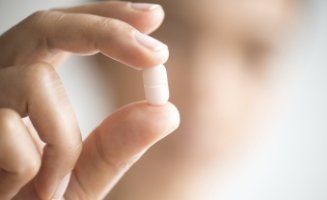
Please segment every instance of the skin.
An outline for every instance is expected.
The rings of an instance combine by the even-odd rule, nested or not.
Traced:
[[[139,200],[165,200],[169,199],[190,200],[205,199],[209,196],[213,199],[221,199],[219,192],[213,194],[212,191],[220,191],[228,180],[224,179],[228,173],[228,169],[232,169],[243,157],[249,141],[265,133],[259,133],[257,129],[269,112],[272,97],[269,91],[271,70],[278,68],[274,62],[280,51],[280,47],[285,41],[287,33],[291,30],[293,20],[295,16],[296,4],[290,0],[211,1],[180,0],[178,1],[159,1],[166,10],[166,20],[156,36],[163,39],[170,47],[171,58],[166,65],[168,70],[171,96],[171,101],[175,103],[181,112],[182,123],[176,134],[172,135],[156,146],[129,171],[110,194],[108,199],[115,200],[126,200],[130,199]],[[103,69],[118,85],[114,85],[115,95],[120,106],[134,99],[143,98],[141,81],[130,69],[118,67]],[[102,66],[115,64],[99,55],[98,60]]]
[[[64,195],[66,199],[102,199],[136,160],[152,145],[176,129],[179,124],[179,114],[175,106],[170,103],[160,106],[152,106],[143,101],[129,104],[119,109],[103,121],[90,135],[83,143],[76,118],[56,70],[59,63],[71,53],[86,55],[92,55],[99,52],[108,57],[134,68],[145,68],[165,62],[168,58],[168,50],[164,44],[162,48],[155,50],[148,48],[135,39],[135,35],[138,31],[149,34],[159,27],[164,17],[164,13],[161,7],[157,6],[153,9],[136,9],[126,2],[106,2],[71,8],[36,12],[5,33],[0,38],[0,195],[0,199],[51,199],[62,180],[71,172],[71,179]]]
[[[170,45],[172,59],[167,63],[171,87],[172,100],[180,109],[183,120],[182,125],[177,134],[163,141],[131,169],[113,191],[111,190],[120,178],[129,168],[149,147],[175,129],[179,123],[179,116],[175,107],[169,103],[161,107],[150,106],[144,102],[136,102],[123,107],[109,117],[82,143],[74,115],[55,70],[56,66],[67,56],[67,52],[88,55],[100,52],[106,57],[98,57],[100,64],[114,66],[105,69],[118,85],[112,85],[116,90],[119,106],[143,96],[139,76],[131,70],[110,61],[108,57],[134,68],[149,67],[167,61],[167,52],[152,52],[137,44],[131,33],[133,27],[144,33],[150,33],[159,26],[163,18],[163,12],[160,7],[153,10],[135,10],[125,3],[105,3],[46,12],[37,12],[0,37],[0,87],[2,92],[0,98],[0,199],[51,199],[54,190],[65,175],[72,170],[72,176],[65,195],[65,199],[101,199],[110,191],[109,199],[163,200],[170,199],[202,199],[210,192],[206,186],[216,186],[223,185],[224,181],[220,176],[226,163],[239,158],[242,154],[246,140],[253,137],[255,132],[252,127],[270,106],[267,91],[268,78],[271,62],[277,47],[289,26],[288,22],[295,6],[291,0],[250,0],[245,2],[180,0],[160,2],[167,8],[167,20],[159,35]],[[42,141],[47,144],[42,153]],[[27,116],[32,120],[25,119],[26,125],[22,119]]]

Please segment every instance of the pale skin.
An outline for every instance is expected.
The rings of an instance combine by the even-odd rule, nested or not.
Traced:
[[[56,70],[59,63],[71,53],[88,55],[92,55],[98,52],[133,68],[147,68],[165,62],[168,58],[168,49],[163,45],[159,45],[160,48],[148,48],[134,38],[138,31],[147,34],[152,32],[160,26],[164,17],[163,9],[159,6],[143,7],[137,9],[127,2],[107,2],[71,8],[36,12],[5,33],[0,38],[0,182],[0,199],[51,199],[62,179],[71,172],[71,179],[64,195],[65,199],[101,199],[106,195],[129,168],[145,151],[155,143],[175,130],[179,124],[179,112],[171,102],[161,106],[152,106],[143,101],[128,104],[112,114],[97,127],[83,143],[76,118]]]
[[[171,56],[166,65],[169,74],[171,99],[180,110],[182,122],[180,127],[176,132],[154,147],[129,171],[109,195],[108,200],[165,200],[169,199],[192,200],[224,199],[221,195],[225,185],[231,181],[226,176],[226,169],[230,169],[232,174],[237,174],[238,170],[233,171],[234,167],[239,167],[238,161],[246,156],[246,151],[252,146],[247,146],[256,137],[266,138],[265,132],[258,132],[257,127],[263,123],[265,118],[273,108],[273,98],[270,93],[271,70],[276,70],[281,67],[272,63],[278,55],[280,49],[290,38],[285,37],[292,27],[298,1],[286,0],[177,0],[163,0],[158,2],[166,9],[166,18],[163,25],[159,30],[157,36],[169,44]],[[109,68],[103,66],[115,64],[102,56],[98,56],[102,68],[117,84],[114,91],[120,105],[135,99],[143,97],[142,87],[138,87],[142,80],[130,70],[121,67]],[[133,86],[131,92],[125,92]]]
[[[67,52],[89,55],[100,52],[106,56],[100,58],[104,65],[102,70],[108,70],[108,77],[115,78],[115,94],[121,105],[143,97],[142,87],[134,71],[121,66],[113,68],[107,66],[117,65],[109,57],[135,68],[148,67],[167,60],[167,52],[149,51],[138,45],[129,33],[134,28],[145,33],[152,33],[163,21],[163,10],[160,8],[138,11],[131,9],[128,3],[107,3],[68,9],[36,13],[15,27],[0,38],[0,83],[1,93],[0,98],[1,116],[0,152],[11,152],[0,156],[0,166],[2,170],[0,176],[0,198],[31,199],[50,199],[60,179],[73,170],[72,177],[65,196],[66,199],[101,199],[109,192],[109,199],[160,200],[174,199],[185,200],[205,199],[211,186],[224,185],[224,180],[217,178],[210,182],[210,177],[220,177],[221,167],[231,160],[242,156],[244,144],[247,138],[252,138],[255,133],[250,127],[256,123],[256,117],[262,118],[261,112],[270,109],[269,98],[266,88],[270,62],[284,32],[289,26],[288,21],[293,12],[293,0],[260,0],[238,1],[185,0],[171,1],[159,1],[168,10],[166,23],[159,35],[170,45],[171,58],[167,64],[169,75],[172,100],[180,109],[183,121],[178,132],[165,140],[132,168],[116,188],[112,190],[117,181],[136,160],[153,144],[176,128],[179,122],[178,112],[172,104],[159,107],[150,106],[144,102],[137,102],[124,107],[105,120],[90,136],[85,142],[81,143],[79,131],[66,96],[54,68],[67,56]],[[41,155],[39,150],[42,146],[39,137],[53,150],[55,156]],[[21,118],[28,115],[37,131],[28,124],[27,130]],[[66,15],[62,21],[62,12]],[[111,24],[113,18],[118,20]]]

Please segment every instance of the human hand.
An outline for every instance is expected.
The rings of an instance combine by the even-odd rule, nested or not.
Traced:
[[[76,118],[55,68],[69,53],[89,55],[99,52],[113,59],[135,68],[146,68],[165,62],[168,57],[168,50],[167,46],[143,34],[152,32],[160,25],[164,17],[162,7],[155,5],[135,4],[124,2],[105,2],[70,8],[36,12],[5,33],[0,38],[0,199],[61,199],[66,187],[65,199],[100,199],[105,196],[124,173],[151,145],[176,129],[179,123],[179,115],[177,110],[171,103],[161,106],[152,106],[144,102],[135,102],[120,109],[102,122],[83,143]],[[27,117],[24,124],[23,117]]]

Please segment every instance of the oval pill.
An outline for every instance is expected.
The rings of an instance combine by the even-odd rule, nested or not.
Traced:
[[[163,65],[160,65],[153,67],[143,70],[143,83],[144,85],[145,97],[148,102],[149,103],[153,105],[162,105],[168,102],[169,98],[169,91],[167,73],[166,69]]]

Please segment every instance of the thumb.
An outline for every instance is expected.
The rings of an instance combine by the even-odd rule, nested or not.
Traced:
[[[177,108],[170,103],[162,106],[152,106],[144,102],[139,102],[125,106],[110,116],[97,128],[91,134],[84,143],[82,153],[72,174],[72,178],[65,195],[66,199],[91,199],[100,199],[104,197],[117,182],[121,177],[138,158],[152,145],[176,129],[179,124],[179,114]]]

